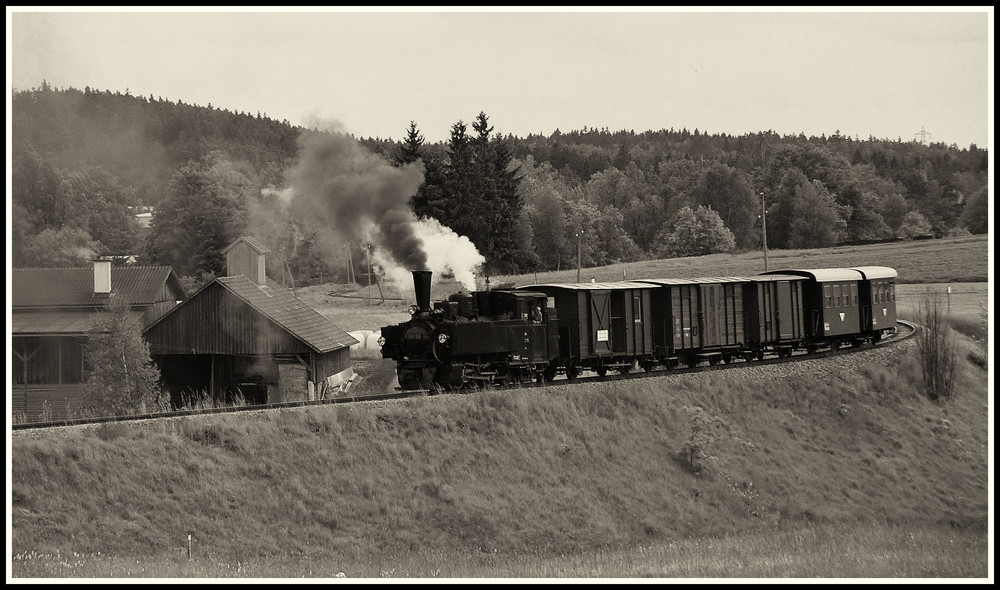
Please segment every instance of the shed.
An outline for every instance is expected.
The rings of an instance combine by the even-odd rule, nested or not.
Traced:
[[[223,251],[227,254],[227,276],[215,278],[175,308],[148,326],[144,332],[152,357],[159,367],[163,381],[170,390],[174,404],[183,405],[186,397],[208,393],[213,399],[232,400],[240,396],[248,403],[272,403],[310,399],[310,382],[314,385],[314,394],[322,395],[326,381],[350,365],[350,346],[359,342],[290,291],[264,275],[264,256],[269,251],[253,238],[241,237]]]

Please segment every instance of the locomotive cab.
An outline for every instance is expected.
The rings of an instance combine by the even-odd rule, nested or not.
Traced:
[[[446,300],[430,303],[430,271],[413,271],[417,304],[411,307],[412,317],[408,322],[381,328],[382,357],[396,360],[398,381],[402,389],[443,389],[459,388],[469,384],[531,380],[549,375],[548,369],[557,354],[558,344],[555,309],[549,307],[546,294],[507,290],[497,290],[454,294]]]

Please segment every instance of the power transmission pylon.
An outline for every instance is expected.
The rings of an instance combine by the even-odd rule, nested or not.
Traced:
[[[919,135],[921,145],[927,145],[927,140],[932,134],[924,129],[923,124],[920,131],[914,134],[916,138]]]

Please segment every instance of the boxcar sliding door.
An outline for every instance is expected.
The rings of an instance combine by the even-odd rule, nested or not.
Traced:
[[[590,318],[591,322],[592,352],[598,355],[612,353],[611,343],[612,319],[610,291],[596,291],[590,291],[591,309]]]

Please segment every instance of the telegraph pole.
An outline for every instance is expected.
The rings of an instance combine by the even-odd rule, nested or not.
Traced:
[[[582,258],[581,254],[582,250],[582,237],[585,232],[581,229],[576,233],[577,241],[577,272],[576,281],[578,284],[581,280],[581,262]]]
[[[367,244],[366,247],[368,273],[368,287],[367,291],[368,301],[368,305],[371,305],[371,277],[372,273],[371,260],[371,251],[373,247],[371,244]]]
[[[768,268],[767,248],[766,225],[766,209],[764,192],[760,192],[762,207],[762,212],[761,216],[762,222],[763,244],[764,268],[764,272],[767,272]]]

